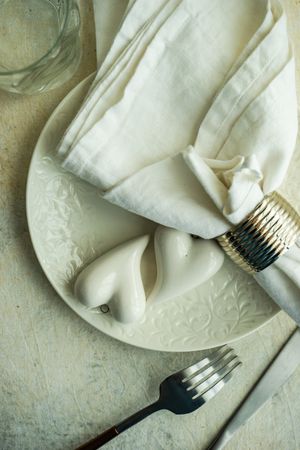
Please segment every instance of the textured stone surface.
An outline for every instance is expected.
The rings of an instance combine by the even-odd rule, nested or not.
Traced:
[[[159,383],[167,375],[198,359],[202,353],[174,354],[153,352],[131,347],[107,337],[94,329],[74,314],[56,294],[47,281],[35,257],[28,232],[25,211],[25,185],[31,155],[38,136],[51,112],[68,91],[95,68],[95,48],[91,0],[81,0],[84,55],[79,71],[71,81],[55,91],[32,97],[22,97],[0,92],[0,310],[1,317],[0,342],[0,448],[4,450],[48,450],[71,449],[156,398]],[[274,320],[260,330],[236,343],[234,347],[243,361],[243,366],[233,382],[227,385],[217,397],[201,409],[190,415],[179,417],[165,411],[156,414],[107,445],[106,449],[139,450],[202,450],[216,433],[294,328],[294,323],[281,312]],[[278,393],[236,436],[226,448],[243,450],[258,449],[296,450],[300,448],[300,368]],[[298,58],[297,62],[298,80],[300,71],[300,1],[286,0],[290,30]]]

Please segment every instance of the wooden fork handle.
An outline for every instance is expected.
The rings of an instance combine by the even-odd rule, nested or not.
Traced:
[[[82,445],[75,450],[96,450],[100,447],[108,442],[118,435],[119,433],[116,427],[114,426],[113,426],[102,433],[93,439]]]

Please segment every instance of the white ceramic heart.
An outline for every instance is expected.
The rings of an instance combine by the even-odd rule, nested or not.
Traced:
[[[146,302],[144,287],[142,282],[140,265],[143,253],[149,241],[149,236],[145,235],[126,242],[118,246],[94,261],[81,272],[76,280],[74,288],[76,297],[81,303],[89,308],[94,308],[108,303],[111,313],[116,320],[123,323],[131,323],[140,319],[145,312]]]
[[[220,248],[216,242],[209,240],[197,239],[186,233],[162,226],[159,226],[155,233],[155,253],[157,269],[157,279],[152,291],[148,299],[149,302],[159,302],[171,299],[179,296],[199,285],[203,283],[215,274],[222,266],[224,259],[224,253]]]

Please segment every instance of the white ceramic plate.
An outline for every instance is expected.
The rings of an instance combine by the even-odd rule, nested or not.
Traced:
[[[239,338],[256,329],[275,315],[278,309],[268,297],[249,276],[236,267],[227,259],[222,268],[213,278],[181,297],[165,303],[149,306],[146,315],[139,323],[132,325],[123,325],[113,320],[109,313],[86,310],[73,296],[73,282],[77,274],[86,264],[116,245],[133,237],[155,231],[156,224],[114,206],[103,200],[96,188],[84,182],[63,170],[55,159],[55,150],[66,127],[78,109],[87,91],[91,79],[89,78],[77,86],[59,105],[47,123],[39,139],[32,159],[27,186],[27,214],[32,241],[39,261],[49,280],[65,302],[85,320],[101,331],[124,342],[150,349],[169,351],[193,351],[220,345]],[[150,249],[145,259],[144,274],[153,279],[153,268]]]

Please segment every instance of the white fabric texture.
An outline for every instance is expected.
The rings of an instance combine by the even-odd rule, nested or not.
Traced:
[[[100,67],[106,56],[120,27],[128,5],[126,0],[93,0],[94,17],[95,27],[96,48],[97,66]]]
[[[285,15],[278,0],[151,0],[133,0],[129,5],[113,43],[97,73],[88,95],[76,117],[66,132],[58,151],[63,167],[98,187],[105,199],[155,222],[209,239],[222,234],[241,221],[259,202],[265,195],[279,188],[285,175],[294,150],[297,133],[297,106],[294,71],[294,60],[288,39]],[[255,276],[256,280],[300,326],[300,247],[296,245],[270,267]]]

